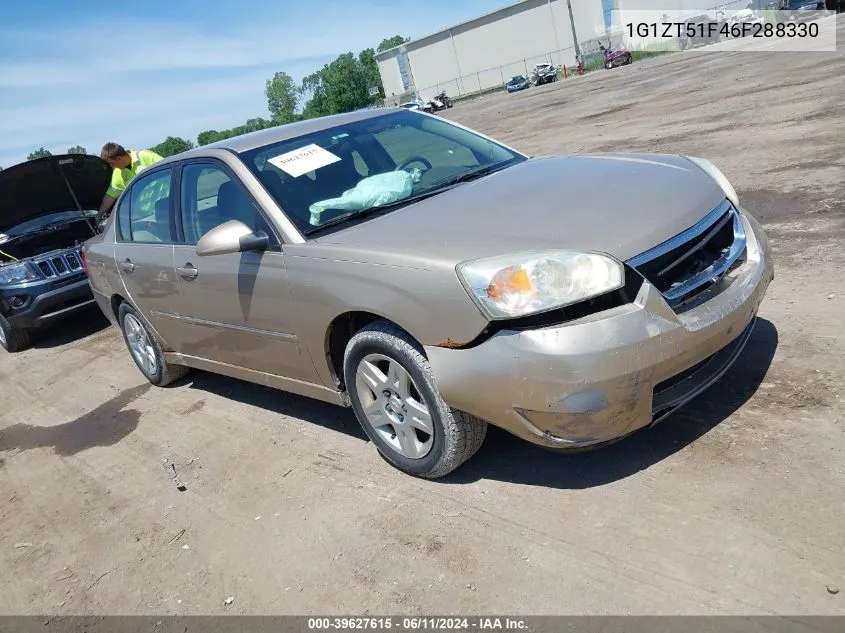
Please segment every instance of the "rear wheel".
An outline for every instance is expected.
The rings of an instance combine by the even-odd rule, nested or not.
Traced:
[[[0,314],[0,347],[11,353],[15,353],[29,346],[30,341],[29,331],[20,329],[13,328],[11,324]]]
[[[187,374],[189,370],[186,366],[167,363],[165,359],[159,343],[144,321],[143,317],[125,301],[119,308],[118,315],[120,326],[123,333],[124,339],[133,361],[149,382],[157,386],[165,386],[177,380]]]
[[[385,321],[378,321],[362,329],[349,341],[344,358],[344,379],[355,414],[365,432],[384,458],[396,468],[411,475],[433,479],[445,476],[467,461],[480,447],[486,435],[487,423],[470,415],[450,408],[441,397],[435,384],[432,371],[420,345],[401,329]]]

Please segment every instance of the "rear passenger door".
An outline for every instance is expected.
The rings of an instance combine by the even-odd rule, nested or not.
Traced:
[[[181,170],[178,221],[181,228],[181,242],[173,248],[180,294],[178,308],[180,326],[179,347],[183,354],[300,380],[316,381],[315,369],[308,353],[300,349],[299,339],[292,330],[292,306],[285,273],[284,257],[279,237],[245,187],[222,162],[204,159],[185,163]],[[239,220],[256,232],[263,231],[270,236],[270,248],[263,252],[249,252],[198,257],[195,246],[203,235],[213,228],[230,220]]]
[[[177,332],[172,321],[164,316],[173,310],[173,304],[179,297],[179,288],[174,269],[173,250],[175,228],[172,190],[173,186],[174,168],[168,167],[142,173],[135,178],[126,194],[122,197],[117,210],[117,231],[115,249],[115,262],[126,296],[170,347]]]

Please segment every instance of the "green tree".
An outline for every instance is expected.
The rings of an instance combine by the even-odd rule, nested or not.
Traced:
[[[384,98],[384,92],[377,61],[375,57],[375,52],[371,47],[362,51],[359,55],[359,60],[362,66],[362,70],[368,84],[368,92],[370,87],[377,87],[379,91],[378,97]]]
[[[52,156],[51,152],[42,147],[39,148],[39,149],[29,154],[27,158],[29,160],[34,160],[45,157]]]
[[[258,131],[272,127],[275,125],[273,122],[260,117],[256,118],[248,119],[244,125],[237,128],[244,130],[238,133],[246,133]]]
[[[67,154],[87,154],[87,150],[83,147],[79,145],[76,145],[71,147],[67,149]]]
[[[376,52],[380,53],[381,52],[408,42],[410,41],[410,38],[406,38],[399,35],[392,36],[394,37],[383,39],[382,41],[378,46]]]
[[[352,52],[341,55],[318,71],[304,78],[301,87],[301,92],[308,97],[303,112],[303,118],[311,118],[356,110],[373,104],[379,97],[369,95],[370,87],[377,86],[379,93],[384,94],[373,50],[368,48],[356,57]]]
[[[288,123],[296,120],[296,110],[299,98],[299,91],[291,76],[284,72],[276,72],[272,78],[267,80],[265,86],[265,95],[267,99],[268,109],[275,124],[280,124]]]
[[[191,141],[176,137],[168,136],[164,141],[149,149],[161,156],[166,157],[170,156],[193,149],[194,145]]]
[[[220,135],[221,133],[216,130],[208,130],[202,132],[198,134],[197,139],[197,146],[204,146],[216,142],[221,139]]]
[[[209,130],[199,133],[197,139],[197,145],[202,146],[217,142],[235,136],[273,127],[276,123],[260,117],[247,120],[245,124],[228,130],[216,131],[218,130]]]

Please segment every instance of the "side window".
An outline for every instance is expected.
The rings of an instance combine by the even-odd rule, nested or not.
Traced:
[[[170,208],[170,189],[172,169],[165,169],[148,175],[137,176],[131,187],[128,195],[124,197],[118,210],[121,237],[125,241],[149,243],[168,243],[173,242],[172,226]]]
[[[255,231],[264,231],[272,235],[268,226],[241,184],[231,179],[227,172],[218,166],[206,164],[188,164],[183,167],[181,183],[181,212],[185,243],[196,244],[203,235],[217,226],[231,220],[239,220]]]
[[[389,154],[397,166],[402,165],[411,157],[420,155],[428,159],[434,167],[474,167],[480,164],[470,149],[445,137],[412,127],[403,125],[399,125],[380,132],[375,135],[378,141]],[[420,166],[416,164],[411,166]]]
[[[124,195],[117,210],[118,215],[117,215],[119,234],[122,241],[132,241],[132,231],[130,213],[130,195]]]

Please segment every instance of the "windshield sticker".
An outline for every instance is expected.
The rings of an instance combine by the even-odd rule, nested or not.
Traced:
[[[312,144],[269,159],[268,162],[295,178],[341,160],[339,157],[315,144]]]

